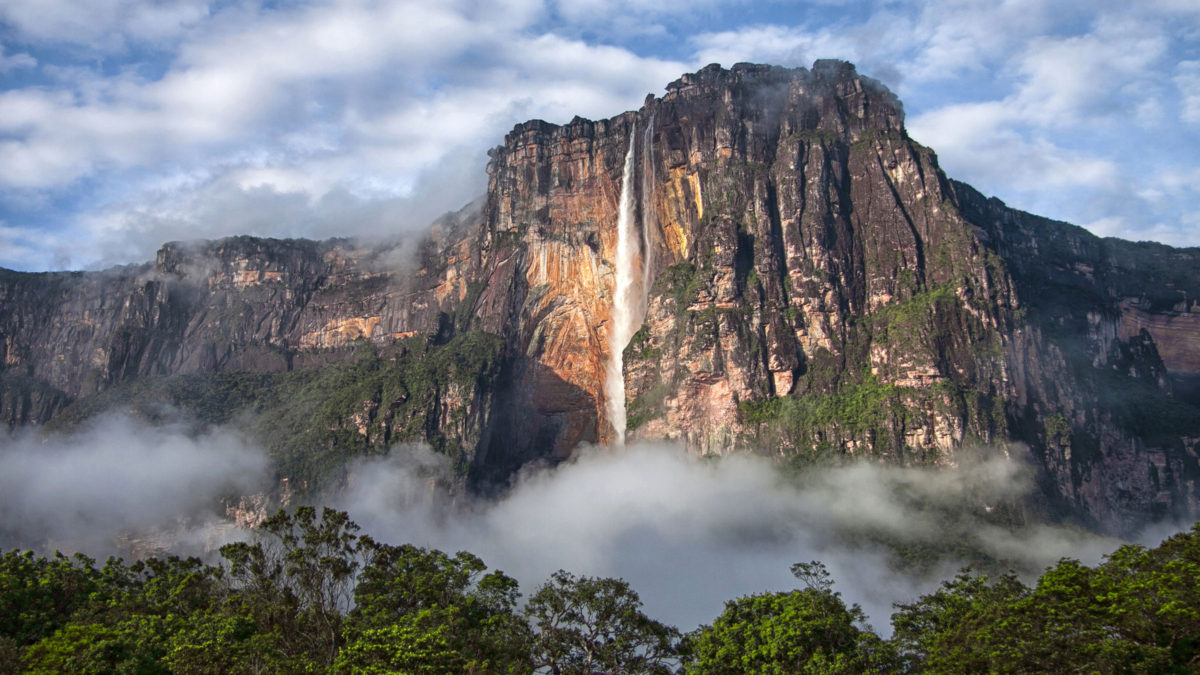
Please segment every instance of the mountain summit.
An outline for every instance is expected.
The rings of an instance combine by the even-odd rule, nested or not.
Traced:
[[[341,460],[403,440],[422,439],[455,459],[467,483],[486,490],[530,462],[562,460],[581,444],[672,438],[697,453],[760,452],[794,464],[855,458],[904,464],[954,464],[994,453],[1032,464],[1043,493],[1031,506],[1122,532],[1160,518],[1200,518],[1200,250],[1098,238],[1080,228],[1019,212],[943,175],[933,151],[908,138],[899,99],[846,62],[818,60],[811,69],[742,64],[684,75],[638,109],[607,120],[519,124],[490,155],[487,199],[439,221],[416,249],[366,249],[347,241],[282,241],[247,238],[164,246],[154,263],[96,273],[0,274],[0,410],[8,424],[66,425],[118,403],[153,413],[164,401],[208,424],[240,419],[274,452],[282,476],[317,483]]]

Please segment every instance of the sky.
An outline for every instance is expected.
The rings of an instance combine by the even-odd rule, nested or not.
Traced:
[[[606,118],[640,106],[647,93],[663,94],[667,83],[710,63],[763,62],[806,67],[819,58],[843,58],[888,86],[904,100],[909,134],[936,151],[947,174],[1021,209],[1085,226],[1099,235],[1200,246],[1200,4],[1192,0],[1089,1],[855,0],[439,0],[3,0],[0,4],[0,266],[19,270],[88,269],[149,260],[164,241],[246,234],[281,237],[391,237],[419,231],[439,214],[463,206],[486,190],[486,154],[515,124],[534,117],[564,124],[573,117]]]

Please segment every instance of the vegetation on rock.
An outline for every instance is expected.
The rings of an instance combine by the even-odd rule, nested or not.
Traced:
[[[336,479],[342,466],[352,457],[384,452],[398,442],[425,441],[436,451],[451,458],[460,475],[468,471],[482,423],[481,408],[494,389],[499,376],[502,339],[480,331],[461,334],[439,346],[422,337],[407,338],[384,353],[373,343],[361,341],[347,360],[309,369],[272,373],[236,371],[139,378],[77,402],[56,418],[51,428],[65,428],[111,408],[131,410],[153,421],[167,421],[181,415],[203,425],[233,424],[264,447],[280,475],[313,492],[328,481]]]

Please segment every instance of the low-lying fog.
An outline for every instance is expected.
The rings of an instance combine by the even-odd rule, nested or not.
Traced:
[[[345,486],[325,497],[324,504],[347,510],[364,531],[383,541],[474,552],[490,566],[516,577],[527,595],[559,568],[579,574],[624,577],[640,593],[649,615],[687,630],[716,618],[725,601],[749,593],[796,588],[790,564],[814,559],[826,563],[846,600],[863,605],[875,628],[886,633],[893,603],[911,600],[953,574],[963,561],[946,560],[926,575],[900,574],[879,537],[902,543],[955,542],[1038,571],[1067,555],[1093,564],[1122,542],[1063,527],[1033,526],[1014,531],[958,515],[957,506],[970,500],[1001,503],[1031,489],[1031,476],[1020,459],[1005,459],[1002,454],[954,468],[919,470],[863,464],[810,471],[799,477],[783,473],[768,459],[742,454],[714,460],[689,456],[680,446],[637,443],[622,451],[585,447],[569,463],[523,474],[504,497],[489,501],[449,495],[438,486],[450,470],[442,458],[420,446],[397,446],[385,457],[355,461]],[[190,437],[177,427],[148,427],[123,417],[109,417],[72,436],[46,439],[27,433],[0,438],[0,549],[79,550],[94,556],[148,552],[147,538],[183,554],[209,554],[225,541],[246,535],[223,520],[217,501],[267,488],[269,471],[263,455],[231,430]],[[1153,544],[1173,530],[1166,527],[1141,543]]]

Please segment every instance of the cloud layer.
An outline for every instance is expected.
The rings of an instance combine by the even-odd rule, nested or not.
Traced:
[[[426,215],[459,207],[483,190],[485,151],[516,123],[535,116],[563,123],[575,115],[604,118],[632,108],[680,74],[711,62],[764,61],[807,66],[816,58],[845,58],[898,91],[906,104],[914,137],[939,151],[948,172],[1022,208],[1087,225],[1102,233],[1196,245],[1200,202],[1194,182],[1163,190],[1160,175],[1194,167],[1193,149],[1200,144],[1200,41],[1190,27],[1200,18],[1194,4],[1161,0],[1128,6],[1124,3],[831,0],[822,4],[717,0],[682,4],[617,0],[414,1],[312,0],[297,2],[178,0],[8,0],[0,8],[0,263],[25,270],[145,260],[166,239],[239,233],[310,237],[401,231],[426,224]]]
[[[847,600],[862,604],[878,628],[886,631],[893,603],[913,599],[956,571],[964,562],[951,556],[925,575],[899,573],[893,554],[878,542],[880,537],[906,544],[965,544],[1036,573],[1066,555],[1095,563],[1119,542],[1065,528],[1040,526],[1011,531],[962,514],[981,500],[996,504],[1024,495],[1033,485],[1023,462],[998,456],[955,468],[921,470],[863,464],[811,472],[801,478],[784,475],[767,459],[739,453],[720,460],[697,458],[674,446],[639,444],[617,453],[600,447],[584,451],[568,464],[527,474],[506,497],[492,503],[452,497],[436,487],[439,472],[448,470],[442,460],[421,447],[396,447],[388,457],[363,460],[352,468],[346,488],[328,498],[378,539],[477,553],[492,567],[514,575],[528,593],[560,567],[579,574],[623,577],[639,592],[651,615],[688,629],[717,617],[726,601],[745,594],[796,588],[797,582],[788,572],[792,563],[817,559],[826,563]]]
[[[319,501],[344,510],[377,540],[475,552],[491,567],[514,575],[528,594],[559,568],[582,574],[625,578],[638,591],[651,615],[687,629],[712,620],[728,600],[747,594],[796,588],[789,566],[809,559],[826,562],[846,600],[862,604],[876,628],[886,632],[893,603],[915,599],[967,562],[950,553],[920,573],[901,570],[893,545],[972,549],[1035,574],[1065,555],[1095,563],[1120,542],[1063,527],[1031,526],[1015,529],[989,524],[977,511],[1016,502],[1033,487],[1026,464],[999,452],[954,468],[912,469],[864,464],[812,471],[801,476],[783,473],[770,460],[743,453],[718,459],[696,457],[673,445],[636,444],[621,452],[586,447],[571,461],[550,469],[530,470],[500,499],[485,500],[446,490],[452,469],[446,459],[423,446],[396,446],[387,456],[358,460],[350,466],[345,483]],[[222,518],[221,505],[261,491],[270,483],[264,455],[237,435],[220,429],[196,436],[181,427],[151,427],[117,415],[68,436],[17,435],[0,439],[0,549],[27,548],[84,552],[95,557],[160,555],[165,552],[213,557],[220,544],[249,535]],[[1146,534],[1149,544],[1167,531]]]
[[[174,553],[188,553],[213,547],[231,534],[218,509],[218,498],[242,496],[264,488],[267,477],[265,457],[232,432],[220,431],[195,436],[173,427],[148,427],[123,416],[106,417],[75,434],[42,438],[35,431],[0,437],[0,548],[77,551],[99,556],[170,547]]]

